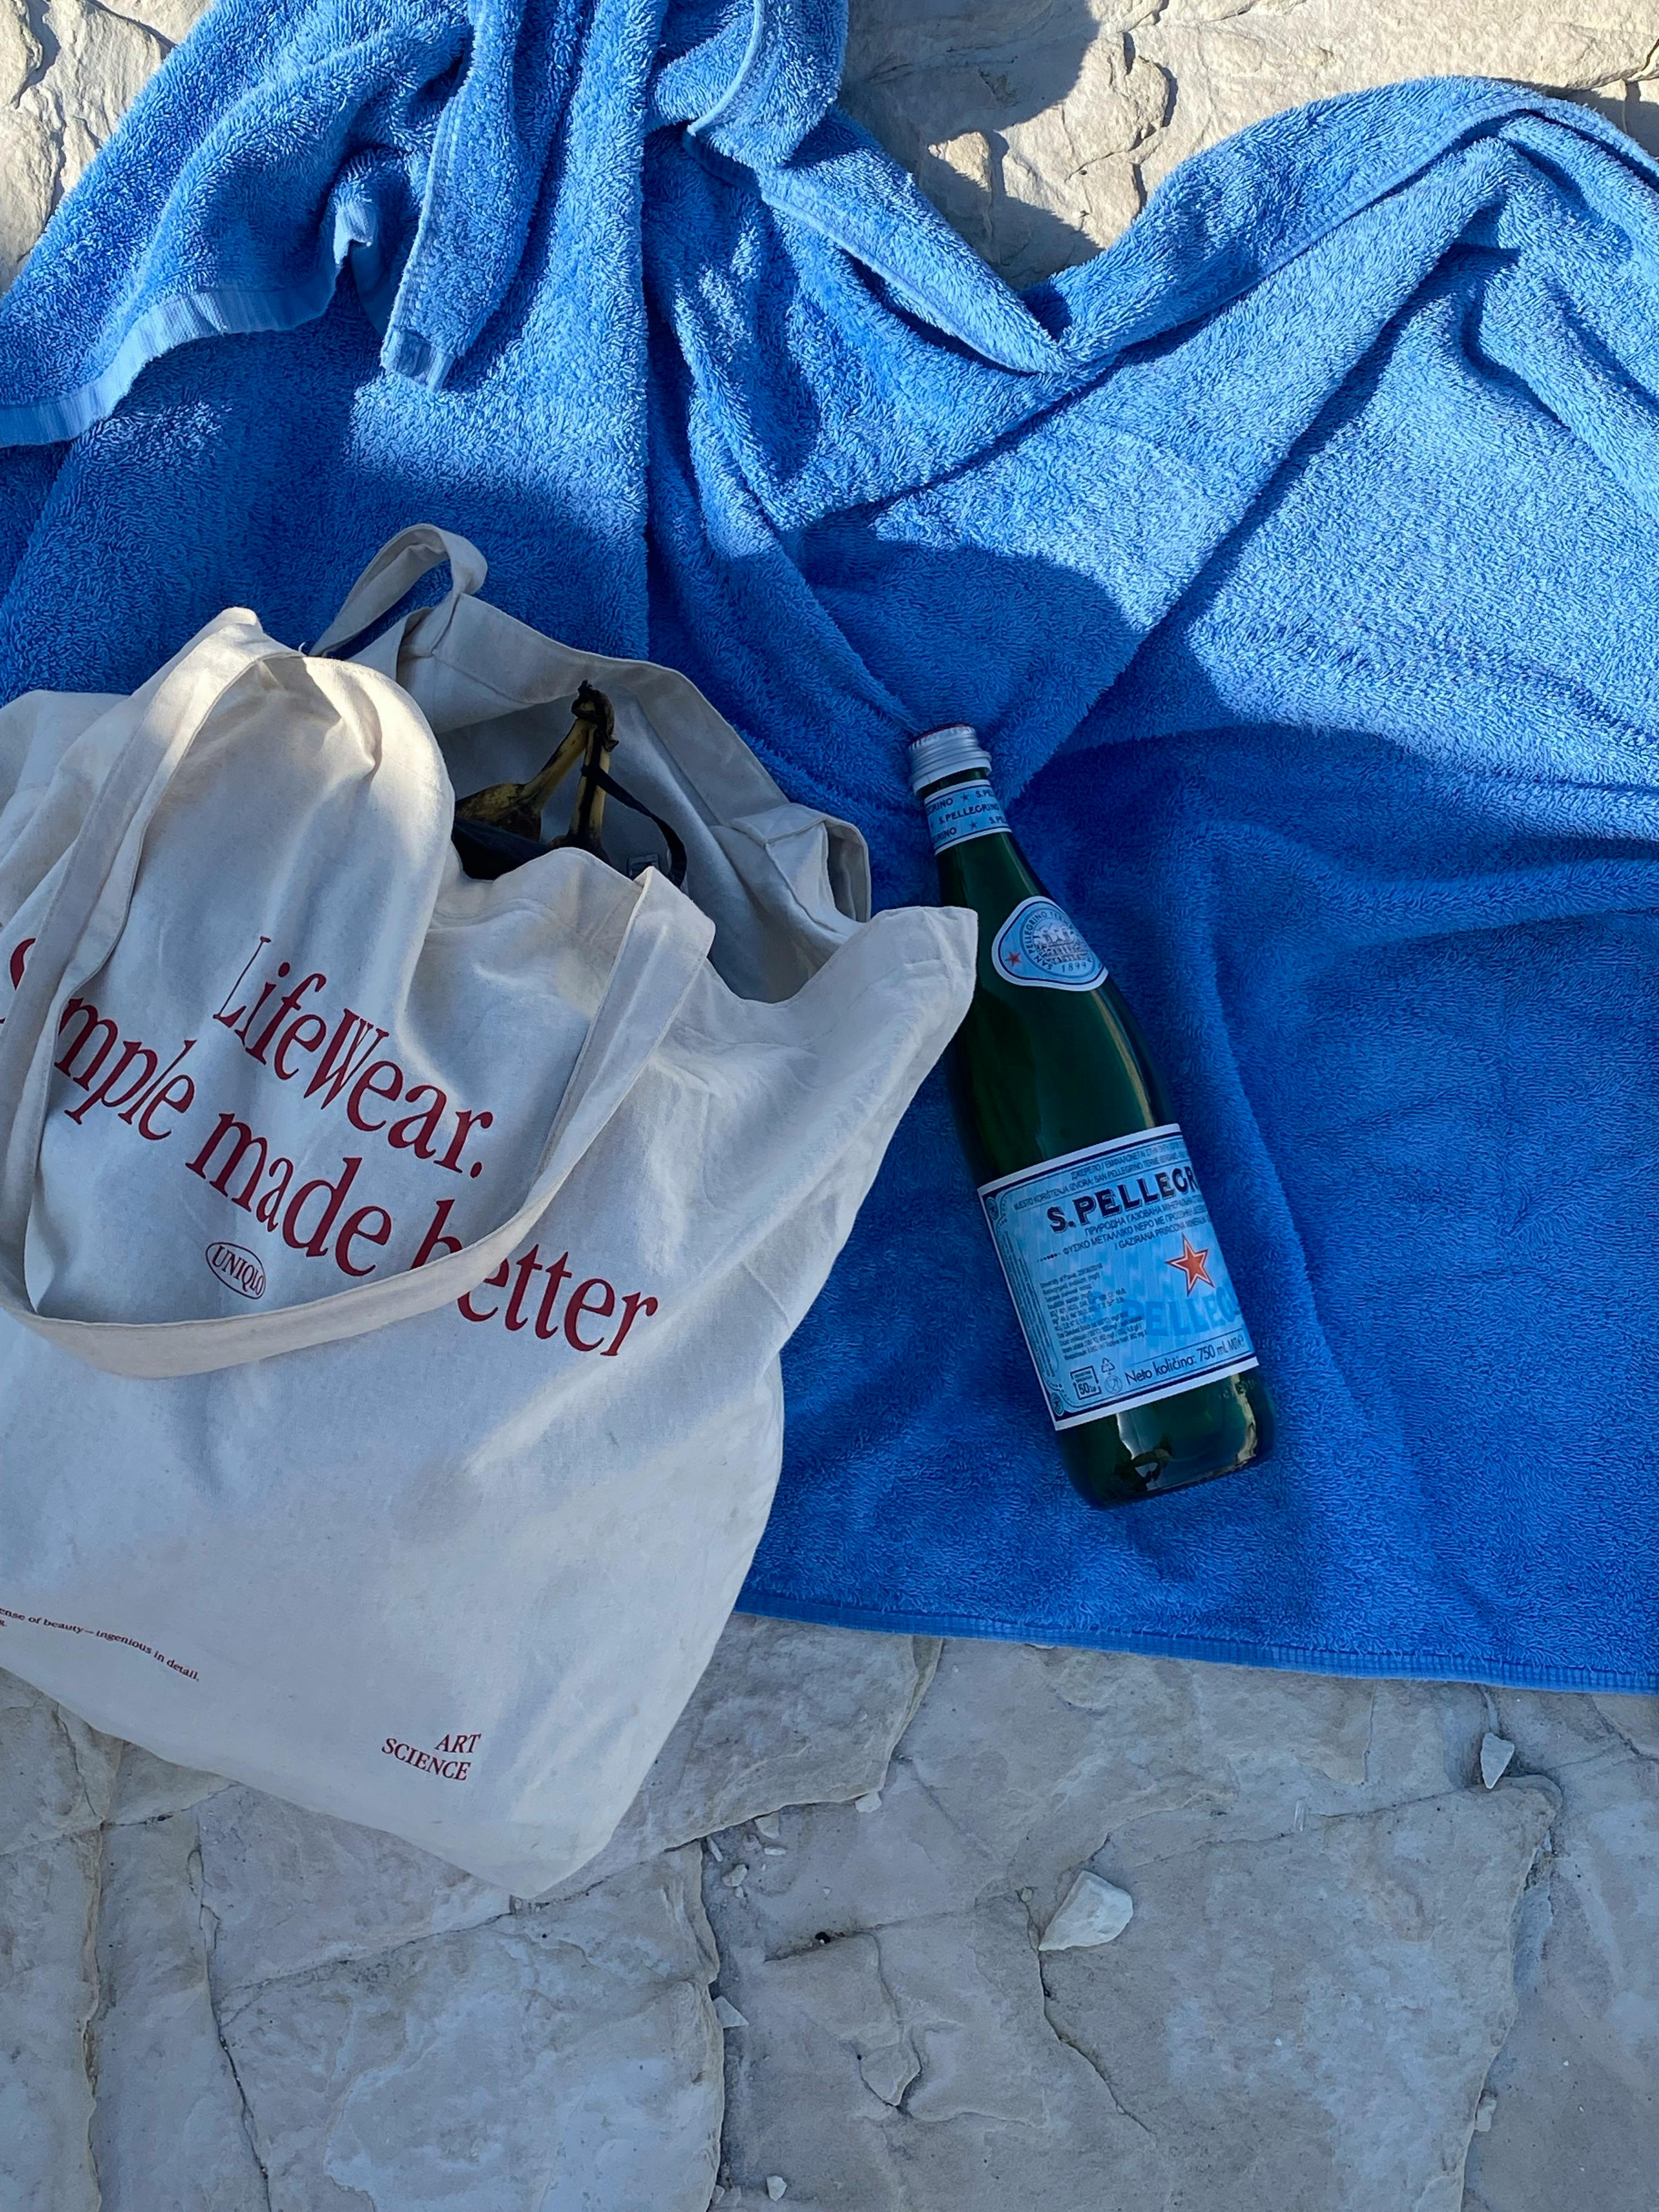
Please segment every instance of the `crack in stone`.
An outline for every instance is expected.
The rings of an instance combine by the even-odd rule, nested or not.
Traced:
[[[41,127],[41,143],[48,157],[50,174],[44,202],[46,219],[49,222],[65,196],[64,146],[65,118],[62,100],[55,86],[46,81],[48,72],[43,70],[21,93],[15,105],[17,113],[27,114]]]
[[[613,1873],[581,1891],[542,1899],[510,1899],[507,1909],[456,1926],[421,1929],[410,1936],[369,1947],[366,1946],[235,1984],[223,1993],[239,2012],[259,1993],[317,1975],[391,1958],[420,1946],[465,1937],[514,1922],[521,1923],[532,1915],[557,1911],[603,1887]],[[556,1939],[588,1960],[590,1954],[573,1936]],[[671,1847],[673,1851],[693,1847],[689,1844]]]
[[[1470,2110],[1468,2127],[1459,2157],[1456,2176],[1462,2186],[1462,2212],[1480,2212],[1480,2200],[1474,2198],[1467,2187],[1466,2167],[1480,2106],[1487,2094],[1489,2082],[1520,2021],[1527,1992],[1522,1990],[1519,1961],[1522,1936],[1522,1917],[1529,1892],[1542,1886],[1547,1896],[1552,1887],[1554,1861],[1553,1826],[1541,1836],[1516,1896],[1511,1921],[1511,1980],[1516,1999],[1515,2014],[1479,2082]],[[1553,1911],[1539,1942],[1535,1971],[1540,1973],[1553,1930]],[[1549,1776],[1528,1777],[1549,1782]]]
[[[1466,1793],[1449,1784],[1444,1788],[1389,1800],[1379,1805],[1319,1813],[1306,1806],[1304,1827],[1297,1827],[1293,1815],[1288,1826],[1234,1837],[1208,1837],[1176,1849],[1154,1852],[1136,1861],[1138,1866],[1172,1865],[1218,1848],[1261,1850],[1281,1841],[1340,1823],[1374,1820],[1420,1805],[1433,1804]],[[1540,1785],[1559,1796],[1559,1786],[1546,1771],[1517,1768],[1512,1765],[1498,1787]],[[1133,1819],[1109,1831],[1093,1856],[1097,1856],[1116,1839],[1131,1842],[1137,1819],[1158,1817],[1155,1813]]]
[[[723,2032],[719,2037],[720,2112],[710,2197],[703,2212],[712,2212],[716,2198],[725,2194],[722,2177],[728,2172],[727,2136],[732,2119],[729,2071],[726,2061],[726,2038]],[[712,1972],[703,1990],[704,2001],[712,2004],[712,1992],[719,1987],[724,1976],[724,1963],[720,1952],[718,1934],[710,1914],[703,1904],[702,1917],[707,1934],[706,1954],[712,1960]],[[711,1861],[704,1839],[698,1839],[699,1862],[696,1888],[701,1904],[702,1886],[711,1874]]]
[[[48,0],[17,0],[27,33],[36,50],[37,59],[31,63],[20,92],[27,92],[40,83],[60,56],[61,45],[51,23]]]
[[[165,59],[175,48],[177,42],[169,40],[152,25],[106,4],[106,0],[85,0],[85,3],[92,12],[108,16],[139,33],[160,47],[160,59]]]
[[[1659,1753],[1643,1747],[1598,1701],[1595,1709],[1599,1717],[1613,1732],[1631,1755],[1644,1763],[1659,1764]],[[1659,55],[1659,45],[1655,49],[1656,55]]]
[[[94,2000],[81,2034],[82,2063],[88,2094],[86,2160],[96,2196],[101,2206],[104,2194],[92,2138],[97,2108],[99,2072],[97,2029],[107,2009],[107,1995],[102,1983],[98,1954],[98,1937],[101,1923],[106,1859],[106,1831],[101,1823],[97,1827],[97,1851],[87,1921],[87,1971]],[[52,1709],[63,1725],[55,1704]]]
[[[896,1748],[890,1766],[901,1765],[912,1784],[937,1814],[950,1832],[967,1844],[982,1859],[989,1856],[984,1842],[951,1814],[936,1792],[923,1778],[913,1763],[899,1757]],[[943,1881],[949,1878],[949,1869],[940,1866],[923,1840],[921,1846],[924,1856]]]
[[[879,2102],[909,2119],[914,2117],[910,2110],[910,2098],[927,2077],[921,2049],[905,2021],[896,1994],[886,1974],[880,1941],[872,1933],[876,1980],[889,2007],[896,2027],[899,2045],[916,2069],[900,2092],[896,2102],[892,2105],[872,2087],[863,2073],[863,2053],[854,2053],[860,2077],[867,2092]]]
[[[1053,2010],[1053,2001],[1044,1973],[1042,1954],[1036,1948],[1041,1934],[1028,1905],[1026,1914],[1043,1998],[1042,2011],[1045,2022],[1059,2044],[1081,2058],[1104,2087],[1115,2112],[1133,2124],[1146,2138],[1156,2152],[1159,2149],[1157,2135],[1149,2124],[1126,2104],[1101,2062],[1067,2033]],[[1169,2191],[1166,2187],[1164,2203],[1169,2203]]]
[[[66,1828],[64,1833],[83,1832],[92,1827],[102,1828],[104,1824],[93,1803],[76,1739],[64,1721],[61,1709],[54,1699],[48,1705],[52,1718],[68,1747],[77,1785],[80,1790],[87,1816],[78,1830]]]
[[[914,1691],[893,1741],[889,1764],[898,1753],[909,1728],[936,1679],[945,1650],[945,1638],[917,1636],[911,1638],[916,1677]]]
[[[267,2212],[272,2212],[273,2203],[270,2173],[258,2148],[249,2100],[233,2054],[223,2032],[209,1964],[213,1944],[207,1923],[211,1911],[204,1900],[198,1906],[198,1923],[202,1936],[204,1972],[204,1978],[209,2014],[238,2100],[240,2120],[252,2157],[259,2175]]]
[[[239,2013],[258,1995],[311,1977],[385,1960],[417,1946],[473,1934],[513,1918],[511,1910],[460,1927],[422,1930],[404,1939],[371,1948],[358,1948],[285,1970],[239,1982],[222,1993]],[[570,1900],[559,1899],[553,1902],[562,1904]]]
[[[1155,2151],[1158,2148],[1158,2136],[1151,2126],[1125,2103],[1100,2061],[1066,2032],[1054,2013],[1050,1996],[1045,1983],[1043,1991],[1043,2018],[1059,2044],[1081,2058],[1100,2081],[1110,2100],[1115,2113],[1125,2118],[1146,2137]]]
[[[907,1915],[893,1921],[824,1931],[806,1942],[775,1952],[762,1953],[763,1963],[771,1965],[814,1954],[836,1944],[864,1937],[878,1938],[882,1934],[927,1926],[939,1922],[960,1919],[971,1906],[952,1905],[932,1913]]]

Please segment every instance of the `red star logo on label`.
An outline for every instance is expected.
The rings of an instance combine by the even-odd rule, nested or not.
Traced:
[[[1182,1271],[1186,1278],[1187,1292],[1190,1297],[1200,1280],[1214,1289],[1213,1281],[1208,1272],[1207,1266],[1210,1248],[1194,1249],[1183,1231],[1182,1253],[1170,1259],[1166,1263]]]

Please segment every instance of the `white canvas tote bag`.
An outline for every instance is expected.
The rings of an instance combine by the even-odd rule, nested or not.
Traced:
[[[466,543],[423,527],[386,549],[311,657],[273,642],[243,611],[222,615],[131,699],[26,696],[0,716],[0,1662],[101,1728],[184,1762],[396,1833],[522,1894],[563,1879],[607,1840],[708,1658],[766,1519],[781,1455],[780,1349],[825,1278],[899,1116],[964,1012],[974,981],[972,917],[946,909],[869,913],[866,857],[856,832],[787,801],[729,726],[672,672],[569,652],[477,600],[483,562]],[[616,702],[616,775],[678,830],[690,860],[684,893],[650,867],[634,881],[581,851],[556,851],[489,883],[464,876],[449,838],[455,792],[530,774],[553,749],[584,678]],[[449,599],[394,624],[357,662],[329,657],[447,556]]]

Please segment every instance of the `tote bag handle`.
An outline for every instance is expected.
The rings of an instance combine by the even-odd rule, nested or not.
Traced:
[[[410,526],[386,543],[360,574],[332,622],[308,650],[316,657],[337,657],[397,605],[399,599],[433,568],[447,560],[453,581],[442,609],[452,609],[458,599],[477,594],[485,580],[489,567],[482,553],[467,539],[434,524]]]
[[[59,1003],[74,964],[79,981],[107,959],[126,918],[148,824],[179,767],[226,692],[258,664],[298,656],[264,635],[251,615],[237,610],[209,626],[155,681],[136,727],[106,776],[71,848],[0,1034],[0,1311],[93,1366],[130,1377],[152,1379],[207,1372],[349,1338],[435,1309],[478,1286],[538,1219],[626,1099],[702,970],[714,926],[653,870],[645,874],[599,1006],[557,1109],[522,1203],[488,1235],[423,1267],[264,1314],[155,1323],[88,1322],[39,1314],[28,1297],[24,1273],[25,1243],[45,1121]]]

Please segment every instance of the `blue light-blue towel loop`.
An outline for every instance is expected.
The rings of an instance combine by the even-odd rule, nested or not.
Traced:
[[[787,1472],[744,1601],[786,1615],[1310,1668],[1635,1690],[1659,1686],[1659,1245],[1655,1239],[1659,863],[1659,185],[1647,157],[1590,112],[1485,81],[1397,86],[1278,118],[1186,164],[1107,252],[1016,295],[834,104],[845,25],[836,0],[216,0],[63,205],[0,313],[0,686],[128,690],[227,604],[251,604],[276,635],[315,638],[363,561],[413,520],[458,530],[488,555],[490,597],[550,634],[685,668],[791,789],[866,829],[884,900],[931,896],[929,850],[902,764],[915,730],[973,721],[1033,860],[1144,1015],[1280,1407],[1283,1448],[1265,1468],[1128,1513],[1092,1516],[1066,1486],[937,1083],[910,1114],[838,1268],[787,1354]]]

